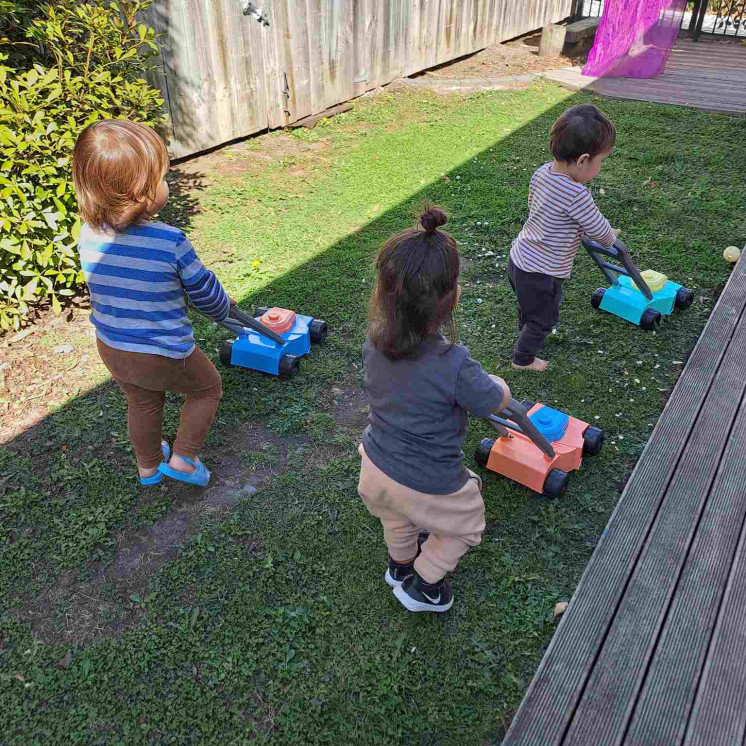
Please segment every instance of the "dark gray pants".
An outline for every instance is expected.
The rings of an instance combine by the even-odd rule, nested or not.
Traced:
[[[518,316],[520,335],[514,352],[513,361],[516,365],[530,365],[546,339],[559,319],[559,310],[562,297],[563,281],[550,275],[525,272],[517,267],[509,260],[507,268],[508,279],[517,298]]]

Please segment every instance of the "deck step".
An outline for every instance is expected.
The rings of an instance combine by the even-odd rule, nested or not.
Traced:
[[[582,42],[588,42],[593,40],[600,21],[599,17],[580,20],[567,25],[566,30],[565,45],[573,45]]]

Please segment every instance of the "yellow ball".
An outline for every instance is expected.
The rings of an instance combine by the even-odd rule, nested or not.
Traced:
[[[741,251],[735,246],[729,246],[723,251],[723,256],[726,261],[733,263],[737,262],[740,257]]]

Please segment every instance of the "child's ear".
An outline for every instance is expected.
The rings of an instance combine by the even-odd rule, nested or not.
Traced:
[[[452,309],[455,309],[459,302],[461,295],[461,288],[460,284],[457,284],[456,290],[454,294],[454,298],[453,302]]]
[[[590,154],[586,153],[585,153],[578,157],[578,158],[576,162],[578,166],[582,166],[581,167],[585,165],[589,162],[591,158]]]

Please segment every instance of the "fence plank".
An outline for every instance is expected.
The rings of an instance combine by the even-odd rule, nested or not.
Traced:
[[[409,75],[568,16],[571,0],[255,0],[270,18],[269,28],[242,14],[240,0],[157,0],[144,18],[162,35],[162,72],[156,71],[150,79],[162,89],[172,121],[171,154],[178,158],[266,128],[282,126],[319,112],[404,75]]]

